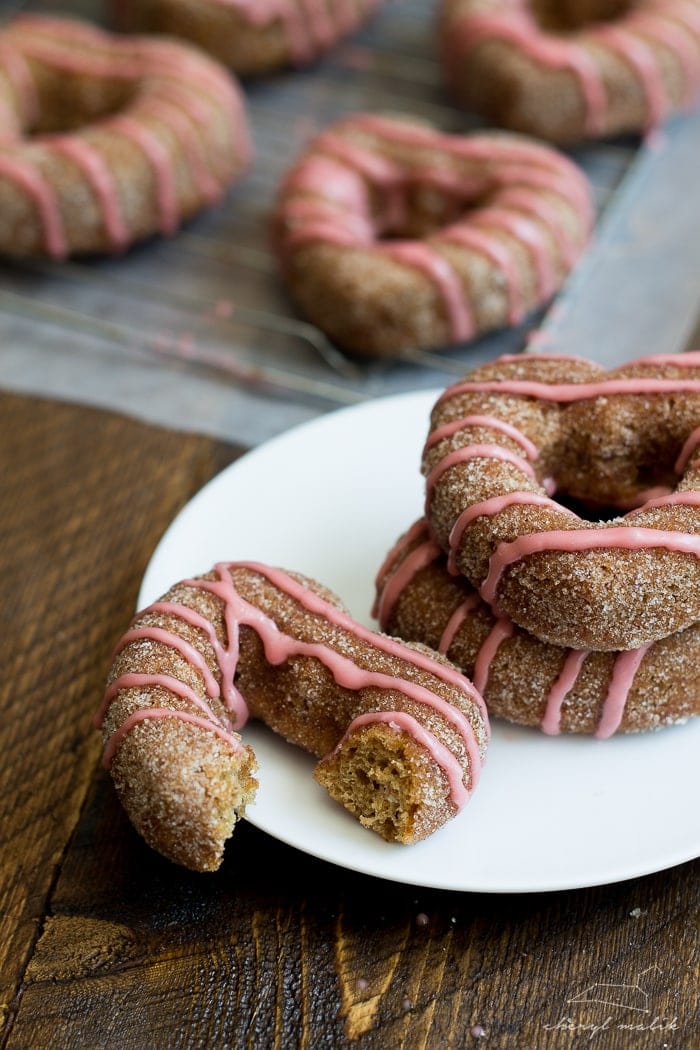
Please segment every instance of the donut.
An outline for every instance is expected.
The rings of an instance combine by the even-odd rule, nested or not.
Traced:
[[[59,259],[78,254],[120,252],[155,233],[173,234],[183,220],[221,198],[229,185],[246,167],[250,154],[249,132],[241,94],[229,74],[201,52],[183,44],[150,38],[113,36],[79,20],[22,14],[0,30],[0,118],[6,130],[0,145],[0,253],[11,256],[38,256]]]
[[[102,728],[105,766],[110,769],[118,794],[134,826],[150,845],[174,861],[196,870],[216,870],[237,818],[255,798],[255,756],[239,735],[249,717],[259,719],[290,742],[321,758],[313,774],[333,799],[388,841],[409,844],[429,836],[460,810],[476,786],[487,746],[488,722],[483,700],[465,677],[441,657],[420,646],[410,646],[367,629],[351,619],[331,592],[310,579],[254,562],[218,563],[210,573],[181,582],[137,615],[115,649],[104,698],[94,722]]]
[[[617,732],[629,733],[659,728],[699,716],[700,625],[695,625],[635,650],[607,652],[566,649],[539,640],[503,617],[497,617],[465,578],[448,572],[446,555],[432,538],[425,518],[415,523],[390,551],[377,576],[375,613],[381,628],[407,641],[421,642],[448,656],[474,683],[485,699],[490,717],[539,728],[548,735],[563,733],[591,734],[604,740]]]
[[[588,185],[581,171],[569,160],[546,146],[503,133],[456,136],[404,119],[359,114],[340,121],[317,137],[284,179],[274,213],[273,228],[286,284],[302,312],[346,350],[374,356],[393,356],[407,349],[460,343],[493,328],[519,323],[531,310],[551,298],[577,260],[589,236],[594,214]]]
[[[670,114],[693,103],[700,81],[700,0],[548,0],[443,0],[438,29],[447,81],[457,101],[495,124],[561,144],[647,130],[660,124]]]
[[[700,619],[700,456],[700,352],[646,357],[611,371],[587,360],[550,354],[506,356],[475,370],[443,392],[433,407],[422,467],[426,480],[425,512],[437,541],[450,558],[450,570],[464,574],[498,616],[503,614],[544,642],[575,649],[629,650],[678,632]],[[588,504],[596,521],[579,515],[570,500]],[[611,519],[601,513],[605,506],[613,509]]]
[[[118,24],[125,29],[167,34],[190,40],[243,76],[261,74],[286,66],[303,66],[312,62],[357,28],[372,10],[378,6],[380,0],[111,0]]]

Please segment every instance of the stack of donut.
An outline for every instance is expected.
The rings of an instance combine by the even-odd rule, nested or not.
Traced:
[[[483,694],[490,713],[524,725],[539,725],[546,733],[587,733],[602,737],[672,724],[700,712],[700,352],[644,358],[609,373],[589,361],[546,355],[506,356],[471,373],[441,396],[433,409],[423,460],[426,483],[425,518],[414,524],[391,550],[378,574],[376,611],[382,630],[435,647],[460,666]],[[604,507],[614,516],[599,520]],[[584,518],[573,507],[587,508]]]

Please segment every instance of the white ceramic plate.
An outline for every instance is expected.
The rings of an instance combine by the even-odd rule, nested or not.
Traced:
[[[256,750],[260,764],[260,791],[247,816],[253,824],[290,845],[343,867],[409,884],[464,891],[525,892],[573,888],[617,881],[663,869],[700,855],[700,823],[694,816],[700,797],[700,720],[659,732],[604,741],[587,738],[549,738],[537,732],[496,723],[480,787],[461,814],[427,841],[411,847],[390,845],[362,827],[330,799],[312,777],[313,760],[257,724],[246,727],[244,737]],[[255,559],[308,574],[336,590],[356,618],[370,625],[374,575],[388,548],[420,513],[423,493],[418,460],[436,390],[374,400],[321,418],[284,434],[243,457],[211,481],[178,515],[157,547],[143,581],[139,604],[148,604],[180,578],[210,569],[217,560]]]

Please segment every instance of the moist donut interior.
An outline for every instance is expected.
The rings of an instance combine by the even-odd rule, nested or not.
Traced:
[[[36,74],[35,79],[37,87],[38,107],[36,118],[32,124],[23,128],[26,135],[39,135],[70,132],[113,115],[127,108],[138,92],[138,85],[123,78],[106,78],[87,77],[61,70],[48,70],[42,67]]]
[[[634,0],[528,0],[535,19],[543,30],[555,32],[574,32],[589,23],[614,21],[633,9],[637,5]]]

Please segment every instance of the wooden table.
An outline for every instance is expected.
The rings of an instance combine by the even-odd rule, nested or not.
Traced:
[[[149,850],[132,830],[99,763],[100,741],[91,726],[113,644],[132,615],[141,574],[163,529],[191,494],[242,450],[217,441],[155,429],[114,414],[0,393],[1,622],[0,667],[2,850],[0,857],[0,1046],[8,1048],[284,1048],[467,1048],[473,1045],[518,1050],[577,1047],[650,1048],[700,1046],[698,1006],[700,862],[613,886],[570,892],[517,896],[463,894],[412,888],[345,871],[296,852],[243,822],[218,874],[200,876],[178,868]],[[621,1008],[611,985],[637,986],[649,1012]]]

